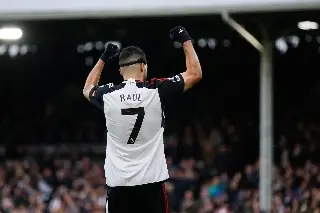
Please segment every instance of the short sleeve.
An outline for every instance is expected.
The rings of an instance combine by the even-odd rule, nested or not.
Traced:
[[[90,102],[96,106],[100,109],[103,109],[103,104],[104,106],[103,99],[103,95],[109,93],[111,89],[113,86],[113,84],[109,84],[101,86],[96,86],[92,88],[89,94],[89,98]]]
[[[183,93],[184,89],[184,80],[181,74],[179,74],[175,76],[174,77],[161,79],[157,79],[156,82],[155,86],[158,90],[161,101],[165,104],[167,104],[171,101],[173,100],[182,93]]]

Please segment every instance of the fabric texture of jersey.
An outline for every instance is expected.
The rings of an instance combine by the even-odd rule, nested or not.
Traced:
[[[164,151],[163,137],[164,127],[163,129],[164,117],[163,109],[169,102],[183,92],[184,86],[184,82],[180,73],[172,78],[164,79],[153,79],[146,83],[137,81],[130,79],[118,85],[109,84],[99,87],[94,87],[90,93],[90,101],[95,105],[104,111],[107,129],[107,141],[105,167],[104,165],[106,181],[107,185],[112,187],[121,186],[134,186],[163,181],[169,178]]]

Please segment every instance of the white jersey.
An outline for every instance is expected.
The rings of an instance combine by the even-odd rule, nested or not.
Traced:
[[[178,95],[183,92],[184,84],[183,77],[179,74],[172,78],[166,79],[154,79],[149,82],[141,82],[130,79],[118,85],[108,84],[104,86],[93,88],[90,94],[90,101],[104,111],[107,129],[107,141],[105,167],[104,165],[106,181],[107,185],[112,187],[119,186],[133,186],[163,181],[169,178],[164,151],[163,134],[164,115],[163,110],[167,103]]]

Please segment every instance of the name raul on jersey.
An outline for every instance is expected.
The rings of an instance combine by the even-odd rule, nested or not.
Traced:
[[[121,102],[128,101],[141,101],[141,94],[139,93],[134,93],[130,94],[121,94],[120,97]]]

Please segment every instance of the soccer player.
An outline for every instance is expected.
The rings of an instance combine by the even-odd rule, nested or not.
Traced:
[[[168,213],[168,206],[164,183],[169,177],[164,153],[163,134],[164,115],[163,110],[165,106],[183,92],[189,89],[203,77],[200,64],[189,35],[185,28],[178,26],[170,30],[170,38],[174,41],[180,42],[183,46],[186,59],[186,71],[171,78],[146,80],[147,74],[147,59],[143,51],[137,47],[130,46],[125,48],[119,54],[119,50],[114,44],[109,44],[100,59],[90,73],[86,81],[83,92],[85,97],[104,112],[106,120],[107,131],[107,141],[105,165],[104,167],[107,187],[107,205],[109,213]],[[104,64],[113,61],[115,57],[119,59],[120,72],[123,77],[124,81],[118,85],[109,84],[97,87]]]

